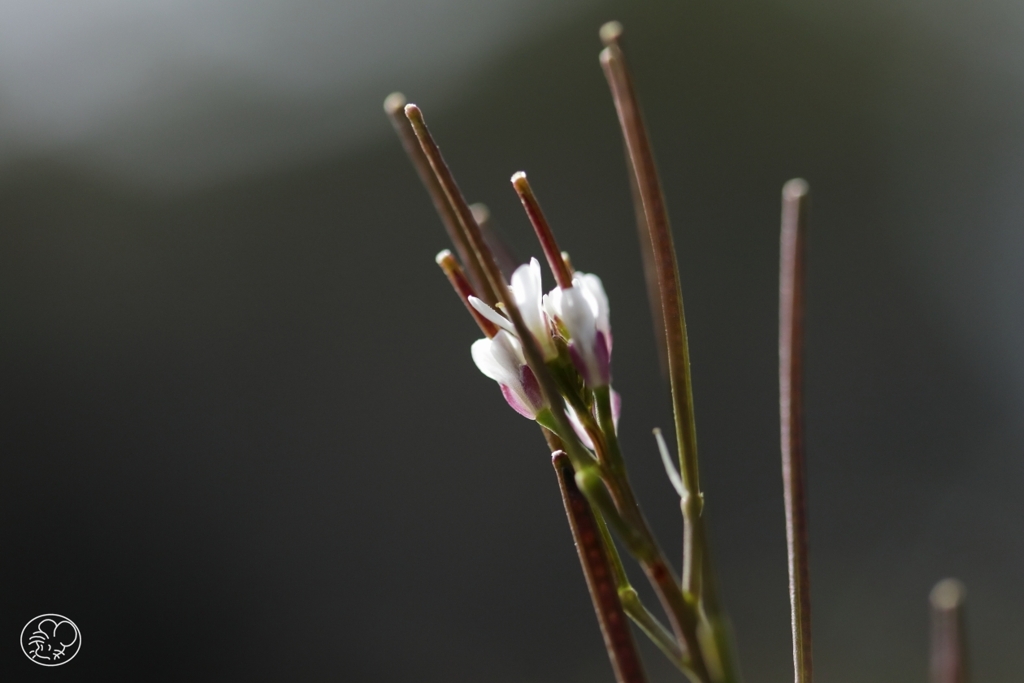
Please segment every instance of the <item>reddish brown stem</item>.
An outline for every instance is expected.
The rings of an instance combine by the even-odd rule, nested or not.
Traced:
[[[700,489],[689,353],[678,267],[665,201],[650,141],[624,57],[618,43],[621,26],[614,22],[602,26],[602,37],[607,46],[599,56],[611,92],[641,201],[654,256],[663,315],[674,418],[680,461],[680,471],[685,493],[681,507],[685,522],[682,590],[696,603],[702,599],[701,576],[704,565],[702,557],[706,539],[703,516],[703,499]],[[703,602],[705,608],[718,605],[718,600],[713,597]],[[690,629],[685,635],[691,644],[697,636]],[[722,615],[708,614],[711,619],[718,621]],[[684,628],[693,628],[691,624],[683,624]]]
[[[663,377],[667,379],[669,374],[663,307],[658,281],[658,277],[650,230],[648,225],[636,172],[633,165],[628,146],[624,140],[624,153],[635,217],[641,254],[641,259],[647,292],[660,368]],[[613,45],[621,51],[620,41],[623,29],[620,23],[612,21],[602,26],[600,36],[606,46]],[[628,70],[624,70],[623,75],[629,83],[628,90],[633,89]]]
[[[676,419],[675,424],[680,443],[681,475],[688,490],[699,491],[696,452],[696,437],[692,419],[692,397],[689,378],[689,355],[676,255],[664,198],[650,142],[623,55],[617,44],[612,43],[601,52],[601,62],[611,89],[623,134],[635,174],[654,253],[666,331],[666,338]]]
[[[930,683],[968,683],[968,669],[964,617],[965,590],[963,584],[954,579],[946,579],[937,583],[930,594],[931,613]]]
[[[684,526],[683,590],[697,601],[701,596],[702,552],[706,541],[702,514],[703,499],[700,491],[696,436],[688,343],[677,261],[665,202],[649,138],[623,54],[617,42],[621,28],[613,23],[614,30],[602,29],[602,33],[614,36],[614,40],[605,38],[608,45],[602,52],[600,58],[609,86],[636,179],[654,254],[666,337],[666,344],[675,426],[680,462],[681,477],[686,494],[682,502]]]
[[[485,241],[489,246],[504,277],[509,280],[519,264],[512,249],[495,228],[489,209],[484,203],[474,203],[469,206]]]
[[[808,534],[804,466],[803,422],[802,402],[803,368],[804,239],[809,207],[808,185],[802,179],[795,179],[786,183],[783,190],[780,271],[780,311],[779,346],[781,444],[792,626],[795,683],[808,683],[812,680],[811,611],[810,604]]]
[[[524,172],[518,172],[512,176],[512,183],[519,197],[538,238],[555,279],[560,288],[564,289],[572,287],[572,274],[567,266],[548,222],[530,185]]]
[[[491,322],[482,316],[469,302],[469,296],[478,296],[455,258],[447,249],[438,254],[436,261],[448,278],[453,288],[463,302],[465,306],[486,337],[492,338],[498,333],[498,328]]]
[[[575,483],[574,471],[567,455],[562,450],[553,454],[553,465],[557,475],[563,502],[582,567],[611,664],[618,683],[644,683],[646,679],[642,663],[625,613],[620,600],[615,579],[595,516],[586,498]]]
[[[481,299],[492,306],[497,302],[481,265],[474,254],[468,237],[456,209],[449,200],[430,164],[405,113],[406,100],[403,94],[396,92],[386,98],[384,108],[407,154],[429,195],[460,260],[467,267],[469,279]]]
[[[552,430],[564,437],[565,450],[575,470],[580,474],[586,471],[593,475],[600,467],[591,454],[574,435],[556,381],[545,364],[539,344],[527,327],[520,311],[479,229],[472,216],[451,173],[429,131],[419,108],[409,103],[404,109],[438,180],[453,206],[462,207],[457,212],[475,253],[517,333],[527,363],[537,379],[548,411]],[[637,558],[642,562],[670,618],[675,634],[692,658],[693,670],[699,681],[709,681],[696,636],[694,610],[686,602],[650,532],[637,511],[635,515],[640,527],[625,529],[626,537],[642,534],[642,548]],[[607,514],[618,514],[614,504],[608,496]],[[602,483],[600,490],[607,492]]]
[[[477,260],[483,268],[487,280],[513,325],[520,340],[525,360],[537,379],[546,405],[549,409],[555,431],[567,438],[566,450],[576,467],[594,465],[593,455],[576,439],[572,438],[573,429],[566,414],[557,383],[545,363],[539,344],[527,326],[495,259],[481,232],[424,120],[421,110],[414,103],[405,106],[405,112],[435,175],[450,202],[456,209],[460,224],[465,231]]]

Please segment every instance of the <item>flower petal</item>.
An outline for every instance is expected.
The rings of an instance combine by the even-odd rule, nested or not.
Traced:
[[[600,279],[597,275],[586,273],[575,273],[574,278],[574,284],[577,280],[585,293],[594,313],[597,329],[605,333],[608,338],[610,350],[610,312],[609,301]]]
[[[542,279],[539,261],[535,258],[531,258],[530,263],[519,266],[514,272],[510,281],[511,288],[516,296],[517,303],[521,304],[526,301],[539,300],[542,293]]]
[[[541,269],[539,262],[536,258],[531,258],[530,263],[520,266],[513,274],[511,280],[511,289],[524,322],[541,347],[545,360],[551,360],[557,356],[557,350],[552,339],[547,318],[543,306],[543,295]]]
[[[500,384],[501,391],[508,404],[517,412],[521,415],[529,419],[535,419],[536,414],[527,404],[523,397],[519,396],[513,388],[506,384]]]
[[[525,365],[525,359],[523,354],[521,345],[517,337],[510,333],[502,330],[493,339],[492,352],[495,358],[514,375],[518,376],[518,371],[520,366]]]
[[[610,377],[609,368],[610,357],[606,338],[603,332],[598,331],[593,310],[580,286],[574,286],[561,291],[561,320],[570,335],[570,350],[574,363],[588,385],[594,387],[607,385]]]
[[[542,297],[542,307],[550,319],[561,318],[561,289],[557,287],[547,294]]]
[[[619,420],[621,413],[622,402],[621,395],[613,389],[610,390],[611,396],[611,404],[613,421],[617,432]]]
[[[575,286],[561,290],[560,310],[562,320],[569,332],[573,340],[589,349],[593,345],[596,334],[596,320],[592,309],[581,288]]]
[[[500,328],[509,332],[515,335],[515,329],[511,322],[477,297],[471,295],[468,298],[469,304],[485,318]]]
[[[539,411],[546,407],[538,380],[525,362],[521,345],[518,339],[504,330],[499,330],[493,339],[486,338],[475,341],[471,348],[471,354],[477,366],[484,375],[498,382],[503,395],[512,408],[529,419],[534,419]]]
[[[508,368],[496,359],[493,351],[494,343],[492,339],[483,338],[474,342],[471,347],[471,355],[479,370],[486,376],[500,383],[510,381],[513,377]]]
[[[530,367],[523,364],[520,368],[520,376],[522,391],[525,398],[534,409],[534,413],[539,412],[545,405],[543,394],[538,380]]]

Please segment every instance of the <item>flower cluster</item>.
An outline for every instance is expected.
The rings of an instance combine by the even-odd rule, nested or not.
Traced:
[[[534,257],[529,264],[521,265],[512,276],[510,289],[526,324],[542,351],[545,362],[558,360],[562,345],[567,348],[575,368],[588,386],[592,388],[607,386],[610,380],[611,337],[608,300],[601,281],[596,275],[576,272],[573,277],[573,286],[565,289],[558,287],[543,295],[540,264]],[[507,334],[479,340],[473,346],[473,357],[482,372],[503,385],[503,392],[509,395],[504,382],[493,374],[493,361],[499,358],[506,362],[504,376],[515,375],[514,363],[525,365],[520,347],[516,344],[517,353],[504,353],[509,346],[508,336],[519,342],[514,326],[507,318],[475,296],[468,298],[474,309]],[[532,418],[544,407],[534,402],[531,416],[510,400],[514,409]],[[517,395],[529,395],[528,387],[512,385],[511,391]]]
[[[544,361],[558,380],[563,394],[567,394],[565,409],[577,435],[586,447],[593,449],[594,444],[584,424],[583,410],[593,417],[593,408],[586,396],[594,389],[610,388],[610,358],[612,343],[608,299],[600,278],[594,274],[574,272],[570,288],[557,287],[543,294],[541,267],[538,259],[532,258],[530,262],[517,268],[512,275],[509,289],[527,328],[541,350]],[[496,381],[509,405],[524,417],[543,422],[548,409],[537,379],[524,357],[522,342],[512,322],[503,314],[474,295],[468,295],[467,300],[474,311],[493,325],[496,332],[474,342],[471,348],[473,360],[484,375]],[[620,400],[618,395],[611,391],[615,423],[618,418]]]
[[[661,347],[676,418],[679,472],[658,430],[655,437],[670,480],[679,495],[684,525],[683,572],[680,580],[674,574],[641,511],[629,481],[618,439],[619,396],[611,389],[612,339],[608,299],[599,276],[576,271],[559,245],[523,172],[510,178],[537,237],[556,286],[545,294],[540,263],[536,258],[516,268],[487,224],[487,212],[468,204],[427,127],[421,110],[397,92],[386,99],[385,108],[439,213],[456,254],[443,250],[436,260],[485,336],[472,344],[472,358],[482,373],[497,382],[504,397],[516,412],[537,422],[549,447],[564,503],[617,681],[639,683],[646,681],[626,618],[627,614],[692,683],[736,683],[731,642],[711,573],[703,520],[703,497],[699,484],[689,362],[678,271],[663,195],[634,90],[618,42],[622,27],[614,21],[602,27],[601,63],[610,84],[629,159],[651,306],[656,328],[665,340]],[[667,626],[645,606],[623,569],[612,531],[631,556],[642,566],[668,620]]]

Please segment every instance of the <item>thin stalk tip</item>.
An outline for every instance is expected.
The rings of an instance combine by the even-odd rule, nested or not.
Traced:
[[[959,580],[948,578],[936,584],[929,597],[931,605],[931,633],[930,678],[931,683],[967,683],[970,679],[965,617],[965,607],[966,591],[964,586]]]
[[[519,171],[512,176],[511,181],[520,199],[544,252],[547,261],[556,281],[560,288],[567,289],[573,287],[571,271],[567,268],[551,228],[527,179],[525,172]]]
[[[384,110],[389,116],[393,115],[404,108],[407,102],[403,93],[396,91],[387,96],[384,101]]]
[[[930,595],[930,601],[933,607],[937,610],[949,611],[959,609],[963,605],[966,595],[966,591],[964,585],[959,581],[955,579],[944,579],[935,585]]]
[[[498,329],[492,322],[483,317],[470,302],[471,297],[478,298],[476,292],[455,257],[449,250],[445,249],[437,254],[436,261],[447,277],[453,288],[480,329],[488,339],[497,336]]]
[[[809,185],[803,178],[794,178],[785,183],[783,190],[783,195],[785,199],[792,200],[799,199],[805,196],[809,193]]]
[[[412,106],[415,122],[406,115],[407,103],[403,94],[395,91],[385,99],[384,108],[407,154],[430,197],[459,259],[467,267],[469,280],[482,299],[493,304],[496,300],[484,274],[481,264],[475,256],[456,207],[448,196],[439,173],[435,170],[420,138],[426,138],[425,142],[430,146],[429,136],[417,107]],[[444,160],[437,160],[442,166]]]
[[[470,205],[470,209],[477,224],[482,224],[487,222],[490,218],[490,211],[486,205],[478,202]]]
[[[562,260],[565,267],[570,273],[574,273],[575,269],[573,265],[571,260],[570,255],[567,251],[562,251],[561,254]]]
[[[612,44],[616,44],[620,38],[624,29],[622,24],[617,21],[609,21],[602,25],[599,31],[600,38],[603,44],[607,46]]]

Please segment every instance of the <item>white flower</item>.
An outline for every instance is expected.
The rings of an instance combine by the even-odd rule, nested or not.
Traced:
[[[578,282],[594,314],[597,330],[604,334],[609,353],[612,347],[612,341],[610,325],[610,311],[608,299],[601,280],[596,274],[575,272],[574,277],[574,286]]]
[[[530,263],[518,267],[511,277],[511,292],[525,324],[539,344],[545,361],[551,360],[557,357],[558,353],[550,332],[548,316],[543,307],[543,291],[540,265],[536,258],[531,258]],[[509,320],[478,298],[470,296],[469,300],[471,305],[482,315],[500,328],[516,336],[516,331]]]
[[[474,362],[483,374],[499,383],[503,395],[510,406],[522,415],[530,419],[536,419],[537,414],[546,407],[537,379],[525,362],[521,345],[518,339],[504,330],[500,330],[493,339],[483,338],[473,343],[471,351]]]
[[[600,279],[595,275],[576,272],[573,277],[573,286],[565,289],[557,288],[543,297],[543,306],[550,317],[559,319],[570,336],[570,350],[574,363],[588,385],[592,387],[607,386],[610,380],[610,357],[612,341],[608,300]]]

